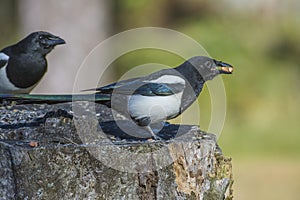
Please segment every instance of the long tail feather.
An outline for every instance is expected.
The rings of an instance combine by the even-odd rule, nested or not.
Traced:
[[[105,104],[106,102],[110,101],[110,95],[104,94],[83,94],[67,95],[63,95],[33,94],[0,94],[0,102],[4,100],[7,101],[12,101],[17,103],[15,104],[54,104],[78,101],[87,101],[101,103]]]

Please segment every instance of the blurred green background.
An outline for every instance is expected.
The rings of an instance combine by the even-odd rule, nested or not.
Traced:
[[[296,0],[281,1],[277,0],[259,1],[232,0],[228,1],[206,0],[162,0],[158,1],[140,0],[112,0],[108,2],[109,6],[109,16],[108,36],[136,27],[155,26],[169,28],[183,33],[191,37],[200,43],[212,57],[231,63],[235,66],[234,74],[230,76],[223,76],[227,97],[227,116],[223,131],[219,139],[219,143],[225,155],[233,158],[234,186],[234,193],[235,199],[299,199],[300,193],[300,92],[300,12],[300,2]],[[115,78],[120,76],[132,67],[149,62],[155,62],[175,66],[182,61],[177,57],[163,52],[151,50],[146,50],[131,53],[121,57],[113,64]],[[21,14],[18,8],[18,0],[0,0],[0,46],[13,42],[21,37],[19,23]],[[205,131],[210,118],[210,109],[202,105],[210,105],[210,97],[206,88],[200,96],[199,102],[205,117],[201,117],[200,125]],[[72,9],[71,5],[65,9]]]

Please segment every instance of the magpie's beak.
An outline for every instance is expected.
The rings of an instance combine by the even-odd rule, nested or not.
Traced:
[[[66,44],[65,40],[62,39],[62,38],[55,36],[50,36],[52,37],[48,37],[48,38],[47,42],[46,42],[48,46],[54,46],[64,44]]]
[[[217,70],[222,74],[232,74],[234,69],[233,70],[233,66],[227,63],[220,61],[218,61],[214,60],[215,63],[217,67]]]

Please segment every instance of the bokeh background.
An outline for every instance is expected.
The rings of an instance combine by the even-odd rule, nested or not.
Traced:
[[[138,27],[153,26],[169,28],[183,33],[191,37],[200,43],[212,57],[231,63],[236,67],[233,75],[223,77],[226,89],[227,99],[227,117],[223,131],[218,141],[226,156],[233,157],[234,185],[234,193],[235,199],[243,200],[264,199],[299,199],[300,193],[300,92],[300,2],[296,0],[267,0],[263,1],[257,0],[250,1],[242,0],[162,0],[158,1],[140,0],[47,0],[42,1],[30,0],[0,0],[0,48],[4,47],[17,41],[29,33],[38,30],[46,30],[58,35],[67,40],[67,45],[59,47],[48,56],[49,64],[49,71],[40,84],[33,92],[38,93],[72,93],[76,73],[86,55],[100,42],[109,37],[122,31]],[[175,66],[181,62],[180,58],[162,51],[150,50],[131,52],[123,56],[114,62],[105,75],[104,84],[115,80],[132,67],[149,62],[155,62]],[[201,120],[200,125],[203,130],[207,129],[210,118],[210,97],[206,88],[201,95],[199,101],[201,112]],[[81,80],[82,89],[93,87],[89,81],[89,73],[86,80]]]

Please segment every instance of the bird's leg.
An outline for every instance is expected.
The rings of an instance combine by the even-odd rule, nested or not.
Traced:
[[[152,135],[155,140],[163,140],[162,138],[156,135],[153,131],[150,126],[151,120],[151,118],[147,116],[146,117],[134,118],[133,119],[137,124],[139,126],[143,128]]]
[[[163,140],[163,139],[154,133],[150,126],[144,126],[143,128],[149,132],[153,137],[155,140]]]

